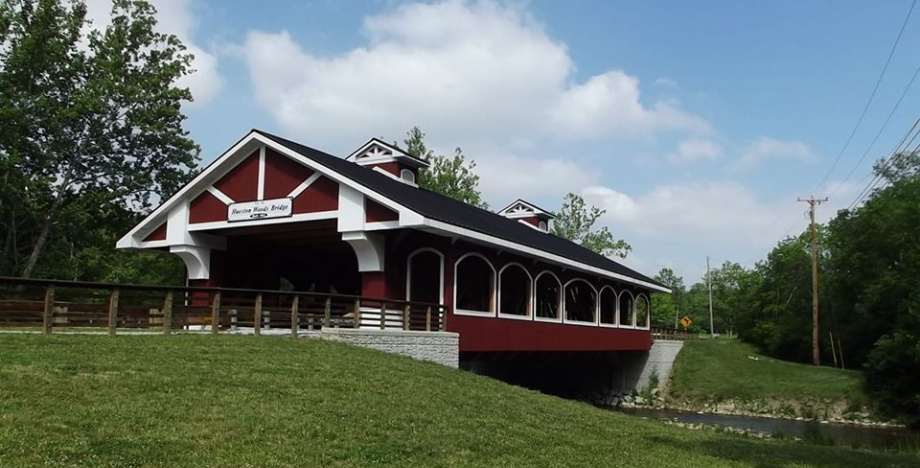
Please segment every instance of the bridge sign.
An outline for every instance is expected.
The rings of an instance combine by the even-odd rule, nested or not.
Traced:
[[[685,317],[681,318],[680,323],[685,329],[689,327],[692,323],[692,320],[687,316],[683,316]]]

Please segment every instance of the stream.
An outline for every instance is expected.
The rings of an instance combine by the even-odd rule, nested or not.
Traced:
[[[824,423],[784,419],[712,414],[660,409],[634,408],[617,408],[618,412],[653,419],[675,421],[690,424],[702,424],[720,426],[765,433],[774,435],[781,434],[786,437],[795,437],[807,440],[826,443],[831,440],[835,445],[884,449],[906,449],[915,450],[920,449],[920,432],[898,427],[863,426],[854,424]]]

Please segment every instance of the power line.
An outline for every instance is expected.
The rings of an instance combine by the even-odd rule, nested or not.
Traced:
[[[917,131],[920,124],[920,119],[918,119],[911,128],[904,136],[881,165],[879,172],[875,174],[872,180],[868,183],[847,208],[849,210],[855,207],[871,194],[874,189],[882,179],[881,172],[895,164],[900,157],[902,152],[906,149],[910,147],[920,134],[920,131]],[[873,174],[871,173],[866,176],[867,178]],[[906,140],[910,137],[910,141]]]
[[[843,155],[849,147],[856,133],[861,125],[886,73],[895,52],[897,48],[917,2],[917,0],[913,0],[904,19],[882,69],[877,79],[873,89],[855,125],[848,136],[844,145],[839,152],[830,168],[813,190],[816,191],[825,183],[839,163]],[[776,223],[783,219],[795,204],[794,202],[790,202],[782,212],[767,227],[763,232],[769,232]],[[793,228],[791,226],[786,233]]]
[[[847,209],[850,210],[858,206],[873,194],[877,188],[884,187],[881,185],[886,183],[881,174],[877,174],[873,180],[860,194],[854,202],[849,205]],[[905,153],[914,153],[920,150],[920,142],[911,150],[907,150],[908,145],[914,141],[912,140],[918,138],[916,133],[911,141],[903,150],[891,156],[881,168],[883,170],[893,166],[903,155]]]
[[[845,178],[834,191],[834,193],[851,177],[869,153],[881,134],[887,126],[895,112],[898,108],[914,82],[920,73],[920,66],[918,66],[896,103],[889,113],[885,121],[878,131],[866,150]]]
[[[842,149],[841,149],[831,167],[815,188],[816,191],[821,185],[825,183],[838,164],[842,156],[848,148],[861,124],[870,106],[874,99],[891,61],[911,16],[913,10],[916,4],[917,0],[913,0],[898,33],[895,41],[890,51],[882,70],[868,99],[858,119],[856,124],[850,133]]]

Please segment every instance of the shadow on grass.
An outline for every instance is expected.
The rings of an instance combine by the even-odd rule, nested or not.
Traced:
[[[801,443],[793,443],[740,438],[727,440],[723,439],[710,441],[694,442],[676,439],[671,437],[653,436],[648,439],[655,445],[667,445],[685,451],[746,464],[757,468],[797,466],[832,467],[852,466],[865,467],[920,467],[920,454],[863,451],[840,447],[832,447]]]

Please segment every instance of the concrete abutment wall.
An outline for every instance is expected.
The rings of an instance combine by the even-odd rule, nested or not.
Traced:
[[[459,334],[446,332],[355,329],[323,328],[320,338],[407,356],[422,360],[429,361],[455,368],[459,366]]]

